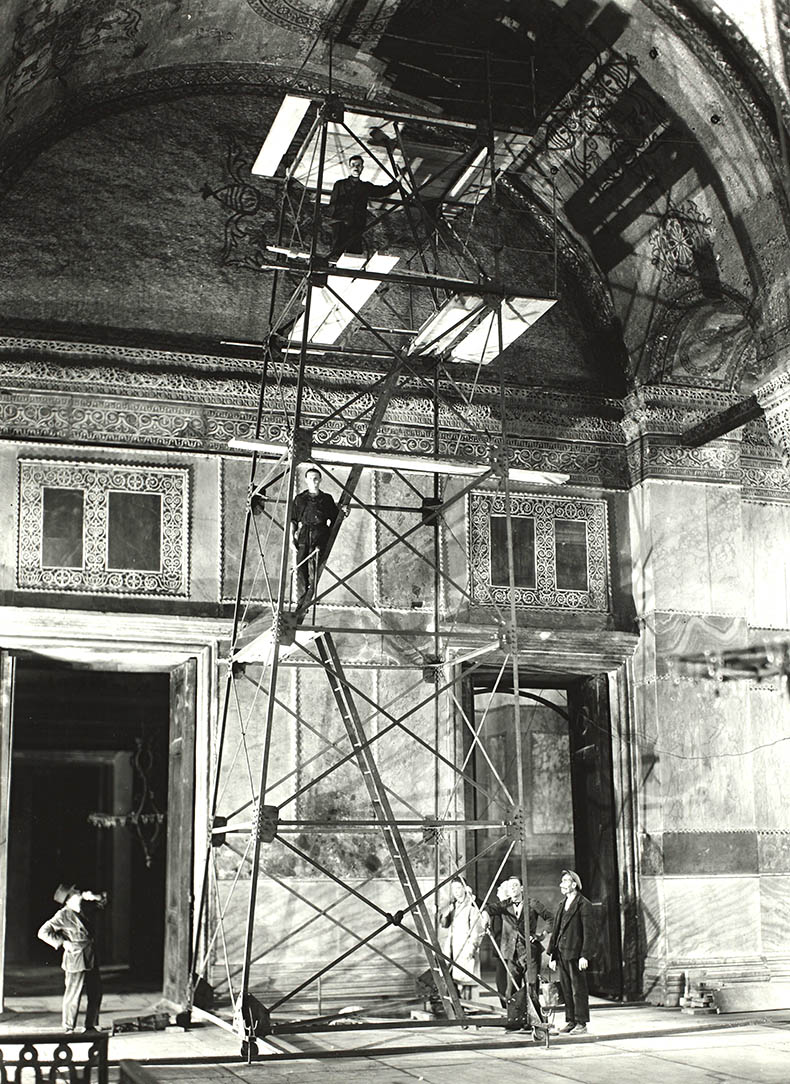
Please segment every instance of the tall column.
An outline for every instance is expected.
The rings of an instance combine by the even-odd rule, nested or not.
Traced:
[[[629,400],[624,424],[631,472],[630,517],[633,587],[641,636],[635,660],[635,708],[638,748],[640,901],[644,960],[643,989],[649,1001],[676,1004],[687,971],[704,968],[712,978],[743,979],[766,975],[762,960],[760,882],[754,776],[751,760],[739,754],[752,745],[747,685],[737,682],[718,687],[713,681],[676,677],[672,657],[691,652],[742,647],[747,643],[748,594],[744,580],[744,538],[740,476],[740,432],[698,448],[685,447],[680,435],[700,419],[730,404],[727,396],[693,389],[661,386],[640,391]]]

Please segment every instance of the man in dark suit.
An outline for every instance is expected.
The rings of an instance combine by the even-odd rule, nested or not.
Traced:
[[[581,879],[574,870],[563,870],[560,885],[564,900],[559,904],[554,920],[553,930],[548,949],[550,969],[558,971],[565,1004],[566,1026],[560,1031],[574,1035],[586,1034],[589,1020],[589,1003],[586,971],[594,943],[594,934],[592,908],[590,901],[581,894]]]
[[[499,902],[486,904],[488,912],[501,920],[501,930],[499,940],[501,959],[497,961],[497,988],[503,1005],[514,990],[520,988],[527,975],[533,1000],[537,1006],[538,977],[542,947],[536,933],[538,916],[550,921],[552,917],[551,913],[540,900],[530,897],[528,901],[529,921],[529,951],[525,924],[523,886],[519,878],[513,877],[502,883],[497,892]]]
[[[64,972],[65,985],[62,1007],[62,1020],[64,1032],[75,1032],[81,997],[84,990],[87,996],[85,1031],[99,1030],[99,1013],[102,997],[101,981],[96,949],[94,919],[90,909],[83,906],[85,901],[104,907],[107,900],[106,895],[81,890],[73,885],[60,885],[54,894],[55,901],[63,906],[38,930],[38,937],[53,948],[63,948],[62,968]]]
[[[332,527],[341,513],[332,496],[321,490],[321,472],[315,465],[309,465],[305,473],[307,488],[296,496],[293,503],[291,519],[292,541],[296,554],[297,577],[299,588],[297,607],[301,608],[315,593],[317,583],[316,574],[326,551]]]
[[[328,259],[336,259],[345,252],[352,254],[364,254],[367,250],[364,239],[364,233],[367,222],[367,207],[369,198],[382,198],[397,189],[397,180],[383,186],[360,180],[364,164],[362,155],[354,155],[349,160],[349,176],[337,181],[332,189],[326,218],[332,223],[332,241]]]

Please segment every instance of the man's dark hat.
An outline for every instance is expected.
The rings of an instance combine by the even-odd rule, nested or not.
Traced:
[[[582,887],[581,879],[578,874],[574,871],[569,869],[565,869],[561,871],[564,874],[568,874],[573,881],[578,891],[581,891]]]
[[[55,902],[62,905],[66,903],[71,896],[80,893],[80,889],[75,885],[68,885],[60,884],[55,891],[54,896]]]

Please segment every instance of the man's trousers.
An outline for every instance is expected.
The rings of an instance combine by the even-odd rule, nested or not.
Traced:
[[[298,594],[297,605],[301,603],[315,594],[316,582],[316,571],[321,560],[328,541],[328,532],[324,530],[319,532],[304,528],[296,548]]]
[[[516,958],[503,962],[498,953],[496,959],[496,985],[503,1008],[513,993],[523,985],[525,974],[524,966]]]
[[[75,1029],[82,995],[84,991],[87,998],[85,1021],[85,1028],[89,1030],[98,1026],[102,992],[100,972],[98,968],[88,970],[64,972],[65,982],[62,1009],[62,1021],[64,1029]]]
[[[588,1024],[589,1020],[589,1004],[587,978],[586,972],[579,970],[578,959],[565,960],[560,956],[556,956],[557,968],[565,1005],[565,1016],[568,1023]]]

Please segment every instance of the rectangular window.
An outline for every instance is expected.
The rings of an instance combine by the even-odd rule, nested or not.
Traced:
[[[161,532],[162,504],[160,495],[154,494],[110,491],[108,495],[108,569],[158,572],[161,567]]]
[[[607,612],[609,605],[609,590],[607,502],[600,499],[512,492],[508,498],[502,491],[480,490],[469,494],[468,513],[468,562],[470,593],[474,604],[489,607],[506,607],[511,603],[506,538],[506,509],[509,498],[514,542],[514,601],[517,608]]]
[[[556,585],[559,590],[571,590],[588,591],[587,559],[587,524],[583,521],[557,518],[554,523],[556,572]]]
[[[535,549],[535,520],[530,517],[511,517],[513,539],[514,577],[516,587],[534,588],[536,584]],[[509,587],[507,539],[507,517],[492,516],[490,523],[491,553],[491,584],[498,586]]]
[[[44,487],[42,494],[42,566],[48,568],[83,568],[83,513],[84,495],[82,490]]]

